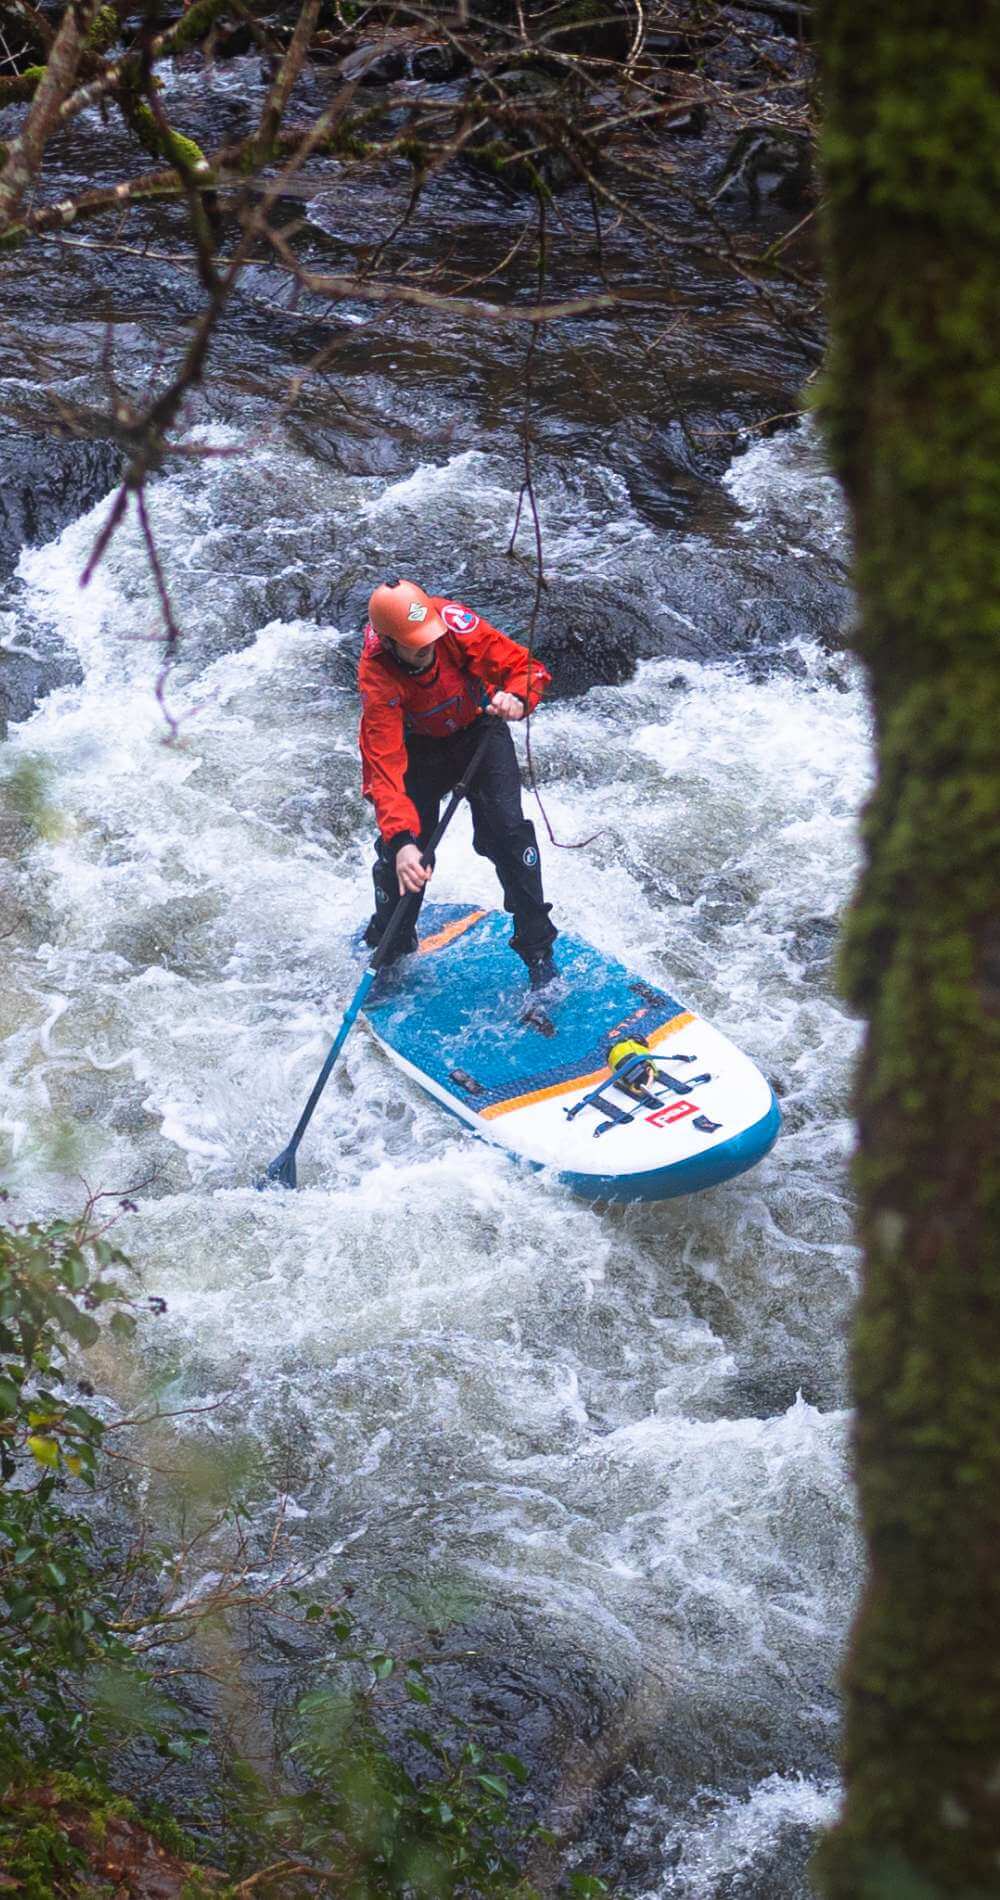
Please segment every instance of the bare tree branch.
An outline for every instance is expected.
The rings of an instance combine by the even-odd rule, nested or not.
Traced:
[[[10,146],[0,180],[0,234],[9,226],[37,176],[48,139],[58,116],[59,107],[73,86],[88,30],[97,12],[99,0],[76,0],[65,11],[25,124]]]

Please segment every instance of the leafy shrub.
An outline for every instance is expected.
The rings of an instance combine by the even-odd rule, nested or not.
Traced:
[[[71,1394],[66,1368],[71,1351],[95,1345],[102,1331],[96,1314],[104,1309],[112,1335],[128,1338],[135,1329],[135,1316],[122,1277],[129,1266],[125,1256],[83,1220],[0,1226],[0,1736],[15,1736],[53,1761],[77,1760],[88,1744],[91,1720],[81,1694],[84,1678],[95,1665],[128,1661],[128,1649],[115,1630],[113,1578],[108,1559],[96,1547],[92,1524],[73,1504],[71,1490],[78,1485],[93,1490],[104,1428],[97,1414]]]

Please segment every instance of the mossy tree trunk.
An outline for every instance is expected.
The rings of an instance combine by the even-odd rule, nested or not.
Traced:
[[[870,1022],[857,1088],[863,1283],[853,1342],[857,1471],[870,1570],[846,1665],[846,1809],[818,1856],[817,1877],[830,1900],[1000,1895],[1000,365],[1000,15],[993,0],[820,0],[832,344],[824,402],[830,446],[852,508],[861,614],[854,644],[869,670],[877,730],[878,782],[865,819],[866,863],[843,949],[847,992]]]

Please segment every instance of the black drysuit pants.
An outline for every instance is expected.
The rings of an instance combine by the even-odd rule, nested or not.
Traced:
[[[487,728],[489,741],[467,796],[473,821],[473,849],[494,863],[503,891],[505,909],[514,917],[512,947],[528,964],[546,952],[558,933],[549,918],[550,907],[544,899],[535,827],[523,816],[518,760],[508,727],[499,717],[483,715],[469,726],[441,739],[410,735],[404,786],[420,817],[419,846],[424,850],[437,822],[441,801],[455,788]],[[394,854],[378,839],[373,870],[376,910],[366,935],[370,944],[379,941],[399,898]],[[412,946],[402,942],[400,953]]]

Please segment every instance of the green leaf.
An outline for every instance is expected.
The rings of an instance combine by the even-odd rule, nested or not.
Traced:
[[[438,1738],[422,1727],[411,1727],[407,1732],[409,1736],[430,1753],[440,1760],[446,1760],[446,1752]]]
[[[377,1681],[384,1681],[392,1675],[395,1667],[395,1658],[384,1654],[378,1654],[369,1658],[370,1665]]]
[[[120,1340],[131,1339],[135,1335],[137,1324],[135,1315],[117,1310],[111,1317],[109,1324],[111,1333]]]
[[[20,1388],[14,1380],[4,1375],[0,1375],[0,1413],[8,1415],[16,1413],[20,1400]]]
[[[483,1787],[506,1801],[508,1797],[508,1789],[506,1784],[500,1777],[487,1773],[481,1773],[475,1778]]]
[[[432,1699],[431,1693],[425,1682],[418,1676],[410,1675],[406,1678],[404,1686],[406,1695],[411,1701],[426,1704],[431,1703]]]
[[[525,1785],[529,1778],[529,1770],[522,1760],[513,1753],[505,1752],[499,1752],[496,1757],[498,1764],[506,1770],[519,1785]]]

